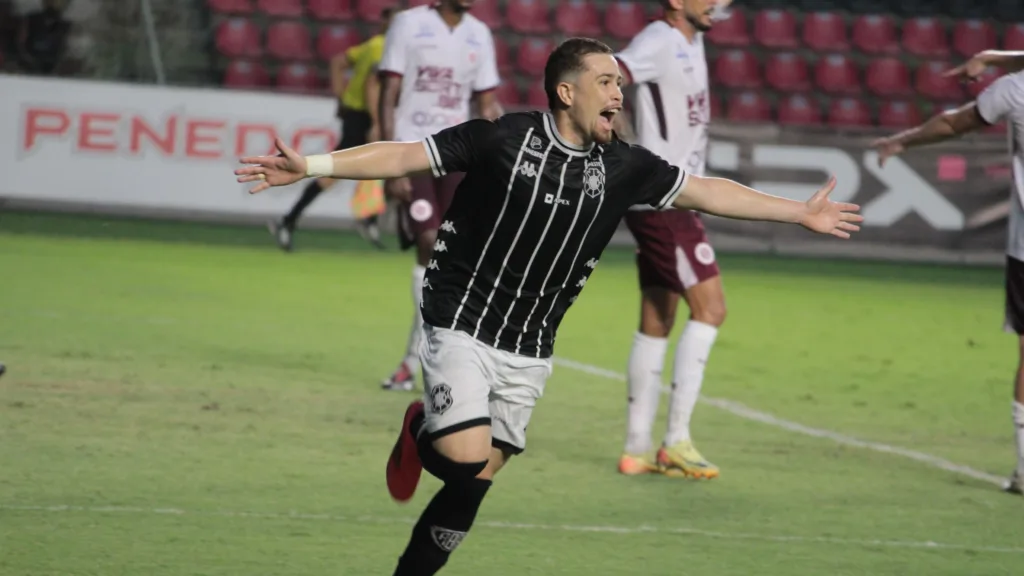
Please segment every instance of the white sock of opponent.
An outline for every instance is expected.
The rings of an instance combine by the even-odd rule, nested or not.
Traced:
[[[1024,404],[1014,401],[1013,406],[1013,418],[1015,429],[1015,434],[1018,458],[1017,467],[1017,473],[1024,476]]]
[[[404,359],[405,366],[414,374],[417,373],[420,365],[419,356],[419,350],[423,337],[421,308],[423,283],[426,270],[425,267],[417,264],[413,269],[412,280],[412,289],[414,308],[414,317],[407,345],[406,355]]]
[[[705,367],[712,347],[717,337],[718,329],[714,326],[697,321],[689,320],[678,342],[675,356],[673,380],[667,430],[664,440],[665,446],[671,446],[679,442],[690,439],[690,423],[692,414],[701,390]]]
[[[644,455],[652,449],[651,434],[659,403],[662,385],[661,376],[667,349],[667,339],[652,337],[636,332],[629,359],[627,372],[629,399],[627,410],[627,438],[625,446],[625,453],[636,455]]]

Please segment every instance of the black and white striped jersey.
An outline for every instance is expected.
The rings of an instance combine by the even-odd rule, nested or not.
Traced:
[[[451,172],[466,172],[442,221],[423,285],[422,316],[428,325],[465,331],[490,346],[522,355],[545,358],[552,355],[555,334],[563,316],[581,292],[623,216],[631,206],[644,205],[654,209],[669,209],[685,184],[687,174],[644,148],[618,141],[583,149],[564,140],[558,133],[551,114],[532,112],[508,114],[495,121],[473,120],[444,130],[423,141],[435,177]]]

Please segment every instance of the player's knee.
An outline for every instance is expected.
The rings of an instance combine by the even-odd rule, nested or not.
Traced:
[[[705,304],[692,310],[691,318],[702,323],[717,327],[723,326],[727,313],[725,302],[721,300],[716,300]]]
[[[489,466],[486,456],[480,457],[471,453],[455,454],[450,457],[438,451],[433,442],[423,437],[418,443],[418,453],[424,469],[431,474],[446,483],[461,483],[468,482],[479,476]]]

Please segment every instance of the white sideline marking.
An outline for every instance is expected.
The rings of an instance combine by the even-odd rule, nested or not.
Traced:
[[[658,534],[685,535],[724,540],[736,540],[807,544],[826,544],[849,547],[873,546],[894,548],[984,552],[1008,554],[1024,554],[1024,548],[962,545],[930,541],[920,541],[842,538],[826,536],[809,536],[722,532],[683,527],[677,528],[661,528],[644,525],[634,527],[569,525],[562,524],[556,525],[491,521],[477,521],[475,525],[489,528],[515,530],[629,534]],[[44,506],[0,504],[0,510],[19,511],[61,512],[112,513],[232,518],[289,519],[333,521],[363,524],[415,524],[416,518],[389,518],[369,516],[349,516],[303,513],[293,511],[286,513],[239,511],[197,511],[174,508],[154,508],[107,506],[74,506],[66,505]]]
[[[767,413],[761,412],[731,400],[709,397],[701,395],[700,401],[740,417],[809,436],[828,439],[840,444],[903,457],[943,470],[1001,486],[1005,484],[1006,479],[967,466],[954,463],[938,457],[917,451],[891,445],[863,440],[828,430],[809,427],[798,423],[782,419]],[[576,361],[555,357],[553,363],[575,370],[602,377],[625,382],[626,376],[620,373]],[[670,390],[666,386],[662,392]]]

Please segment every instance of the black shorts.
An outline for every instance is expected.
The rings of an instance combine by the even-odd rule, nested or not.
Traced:
[[[366,136],[372,125],[372,120],[367,112],[348,109],[343,109],[338,113],[342,123],[341,130],[341,137],[335,149],[336,150],[341,150],[366,144],[367,140]]]
[[[1005,275],[1005,311],[1004,330],[1024,336],[1024,262],[1007,255]]]

